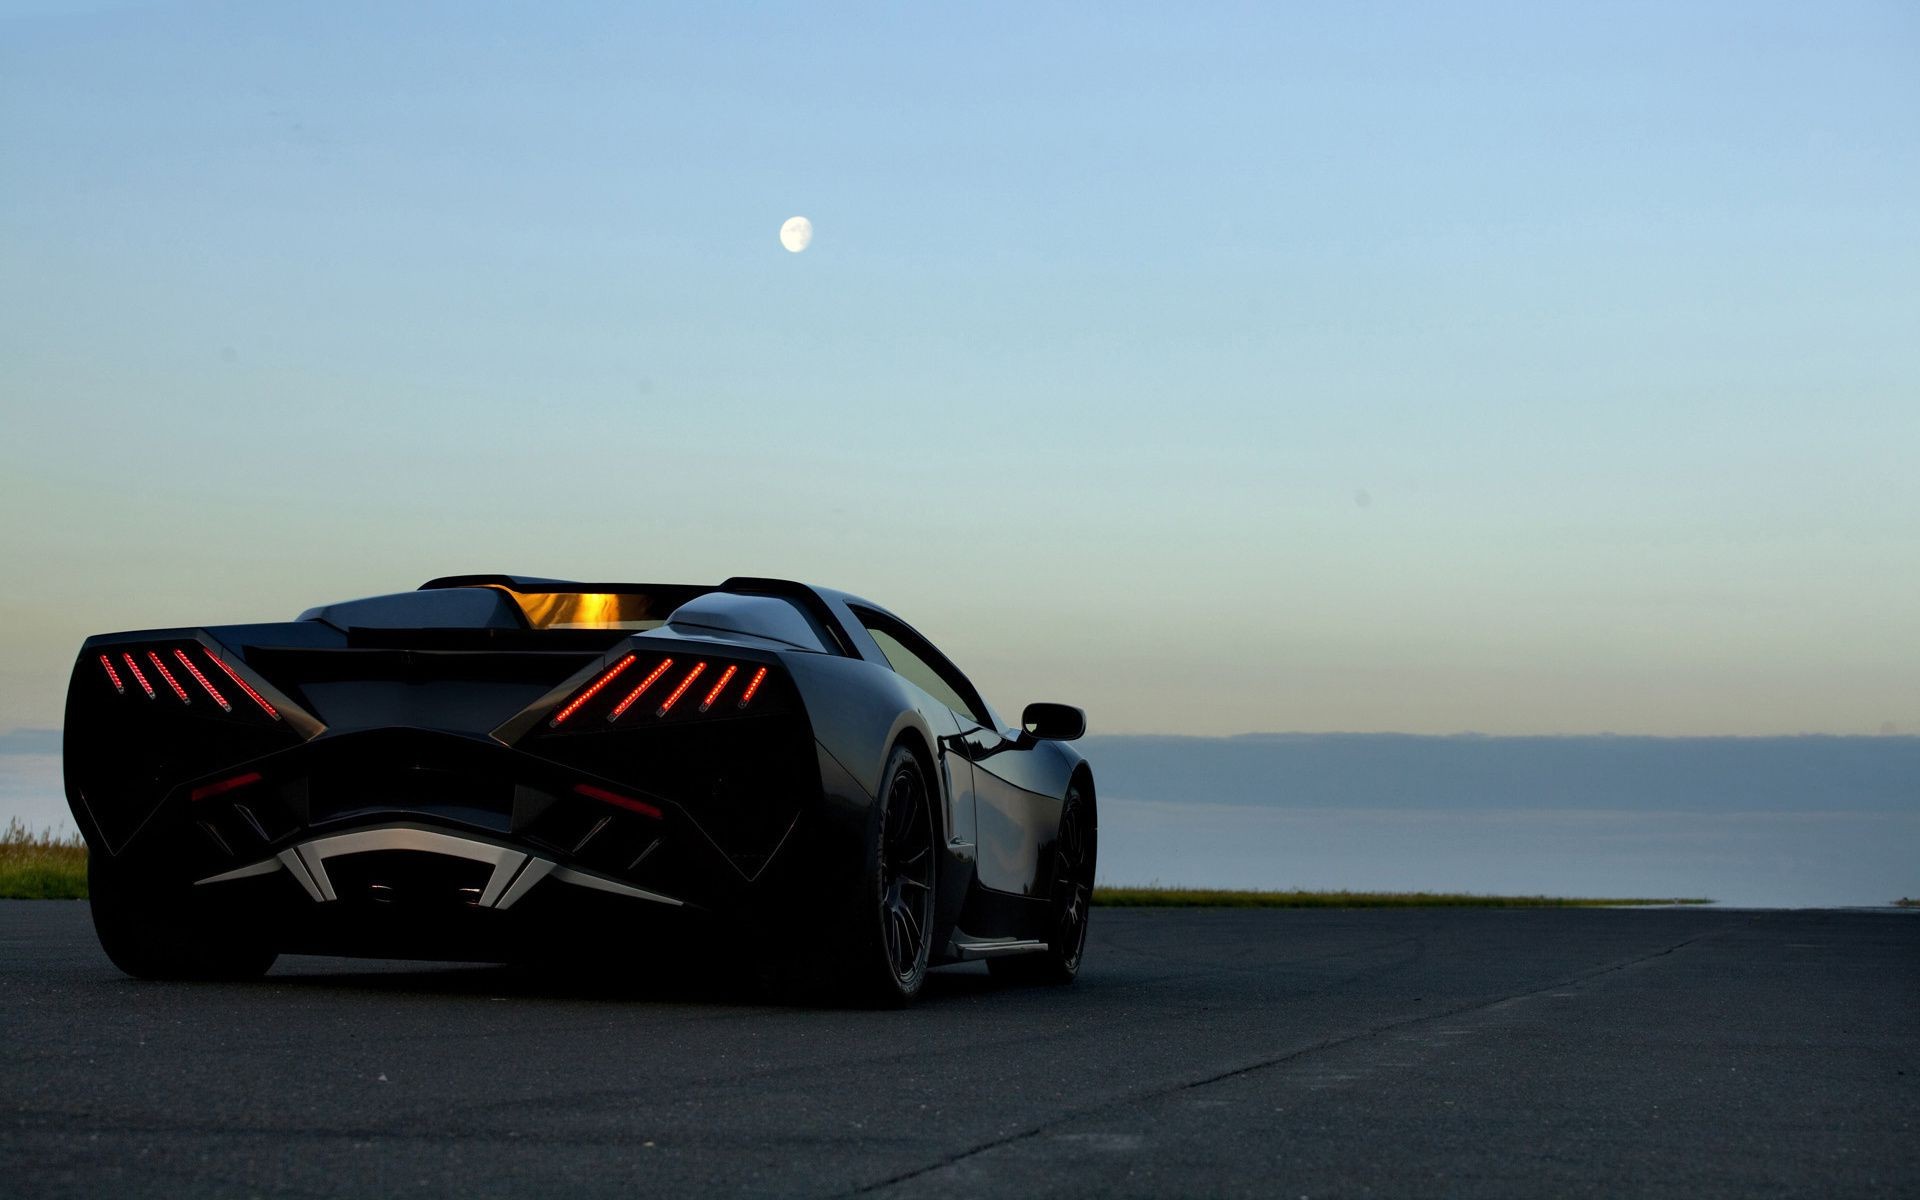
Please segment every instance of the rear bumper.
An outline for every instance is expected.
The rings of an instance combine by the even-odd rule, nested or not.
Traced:
[[[842,780],[824,787],[816,750],[807,765],[775,777],[761,771],[751,819],[713,807],[735,796],[717,783],[700,794],[663,794],[478,737],[433,730],[388,729],[326,736],[162,789],[106,795],[87,790],[85,763],[68,762],[69,800],[94,853],[112,858],[114,869],[167,888],[189,888],[198,902],[253,910],[285,932],[282,947],[338,953],[457,958],[503,957],[525,938],[541,939],[565,913],[592,912],[642,924],[713,915],[755,921],[805,908],[805,892],[830,886],[856,859],[848,855],[845,814],[864,803]],[[101,836],[102,816],[120,826],[112,839]]]
[[[533,849],[474,833],[414,823],[383,823],[309,837],[264,860],[194,882],[192,899],[199,905],[236,914],[281,952],[499,962],[557,955],[637,959],[701,935],[721,918],[720,912],[560,862]]]

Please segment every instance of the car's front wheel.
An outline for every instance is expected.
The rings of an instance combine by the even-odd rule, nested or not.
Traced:
[[[1083,958],[1094,882],[1097,850],[1097,814],[1093,800],[1076,785],[1068,787],[1054,850],[1050,898],[1049,934],[1046,952],[987,960],[990,972],[994,977],[1008,982],[1061,985],[1074,982]]]
[[[88,863],[89,901],[96,932],[103,949],[117,968],[138,979],[231,980],[261,977],[273,964],[278,954],[263,940],[258,929],[242,916],[215,908],[206,898],[195,896],[185,887],[133,872],[100,854],[90,854]]]

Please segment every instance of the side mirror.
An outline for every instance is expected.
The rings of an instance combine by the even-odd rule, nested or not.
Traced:
[[[1080,737],[1086,732],[1086,719],[1083,709],[1059,703],[1037,702],[1027,705],[1023,711],[1021,725],[1026,734],[1035,739],[1070,741]]]

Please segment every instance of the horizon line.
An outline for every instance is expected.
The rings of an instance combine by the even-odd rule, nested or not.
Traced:
[[[1137,730],[1108,732],[1089,731],[1084,738],[1159,738],[1213,741],[1262,738],[1411,738],[1434,740],[1547,740],[1592,739],[1687,741],[1743,741],[1813,739],[1848,739],[1882,741],[1920,740],[1920,732],[1887,731],[1844,733],[1805,731],[1782,733],[1692,733],[1672,734],[1605,731],[1533,733],[1492,733],[1475,730],[1463,730],[1444,733],[1420,733],[1401,730],[1246,730],[1228,733],[1191,733]],[[15,738],[60,737],[64,727],[20,726],[0,731],[0,753],[6,753],[5,744]]]

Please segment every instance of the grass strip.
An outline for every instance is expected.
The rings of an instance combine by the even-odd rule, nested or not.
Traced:
[[[83,899],[87,896],[86,849],[77,833],[57,836],[48,831],[35,833],[15,817],[0,836],[0,899]]]

